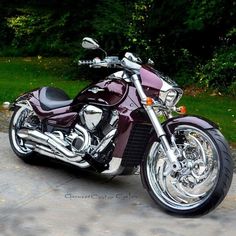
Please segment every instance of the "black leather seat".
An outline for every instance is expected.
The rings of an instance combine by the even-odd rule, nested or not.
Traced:
[[[70,100],[69,96],[62,90],[57,88],[49,87],[43,87],[40,91],[39,98],[42,109],[47,111],[50,110],[67,106],[71,104],[73,100]]]

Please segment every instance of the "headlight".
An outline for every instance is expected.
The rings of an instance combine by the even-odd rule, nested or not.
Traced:
[[[173,106],[174,101],[176,98],[178,94],[177,91],[173,90],[170,90],[169,92],[168,90],[165,101],[166,106],[170,107]]]
[[[168,107],[172,107],[176,105],[182,96],[183,92],[182,90],[178,88],[179,89],[171,89],[164,93],[164,96],[161,97],[166,97],[162,100],[164,100],[164,104]]]

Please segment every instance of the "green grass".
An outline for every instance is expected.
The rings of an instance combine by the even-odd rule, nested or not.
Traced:
[[[6,101],[13,101],[16,97],[25,92],[41,86],[53,86],[58,87],[64,90],[72,97],[74,96],[90,82],[83,80],[71,80],[68,75],[71,69],[75,65],[67,58],[0,58],[0,103]],[[213,121],[219,125],[222,132],[230,142],[236,142],[236,99],[223,96],[211,96],[206,94],[195,96],[184,96],[179,104],[186,105],[189,113],[203,116]]]
[[[184,96],[178,105],[185,105],[187,108],[188,114],[194,114],[202,116],[213,121],[218,124],[222,133],[224,134],[228,141],[236,143],[236,98],[224,96],[211,96],[208,94],[203,94],[195,96]]]
[[[43,86],[51,86],[58,87],[65,90],[71,97],[75,96],[80,90],[86,86],[89,82],[85,80],[73,80],[69,79],[70,67],[74,66],[72,62],[67,58],[5,58],[0,58],[0,102],[8,101],[12,101],[21,94],[27,91],[33,90],[35,88]]]

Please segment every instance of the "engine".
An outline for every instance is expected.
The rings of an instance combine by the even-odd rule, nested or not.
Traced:
[[[112,141],[116,133],[118,122],[118,112],[115,110],[102,109],[98,107],[91,105],[86,105],[80,110],[79,116],[80,122],[76,123],[74,130],[70,134],[65,136],[64,139],[68,144],[68,148],[73,152],[84,156],[85,160],[88,156],[97,162],[104,164],[108,163],[111,159],[111,155],[113,151],[114,145]]]

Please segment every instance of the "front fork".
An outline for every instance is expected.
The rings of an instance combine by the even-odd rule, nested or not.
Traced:
[[[159,139],[160,139],[162,146],[165,152],[167,157],[169,160],[171,164],[171,169],[175,172],[176,172],[181,169],[180,162],[179,164],[178,157],[172,148],[171,148],[169,143],[166,137],[166,134],[162,127],[161,123],[160,123],[152,106],[148,106],[146,103],[147,99],[147,97],[144,92],[141,84],[139,75],[135,74],[131,76],[131,79],[134,84],[141,99],[143,105],[151,121]]]

